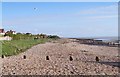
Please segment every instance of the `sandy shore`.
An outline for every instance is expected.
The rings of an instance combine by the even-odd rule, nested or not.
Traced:
[[[118,62],[118,48],[116,47],[98,46],[94,46],[82,44],[77,43],[72,41],[74,40],[62,39],[57,41],[52,42],[48,42],[44,44],[40,44],[33,47],[25,52],[15,56],[7,57],[6,57],[3,59],[0,58],[3,62],[2,74],[5,75],[43,75],[116,75],[119,73],[118,70],[119,68],[117,67],[105,64],[98,63],[95,61],[95,57],[97,56],[99,57],[101,62]],[[69,59],[70,55],[73,59],[73,61],[70,61]],[[26,59],[23,59],[23,55],[26,55]],[[46,56],[49,56],[49,60],[46,60]]]

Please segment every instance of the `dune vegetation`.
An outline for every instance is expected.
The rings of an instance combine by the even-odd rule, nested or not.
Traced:
[[[44,43],[48,40],[46,39],[41,39],[35,40],[31,39],[28,39],[24,40],[18,40],[4,41],[2,43],[2,55],[8,56],[15,55],[26,50],[27,49],[28,49],[33,46],[41,43]]]
[[[16,55],[20,53],[25,51],[35,45],[44,43],[48,41],[58,39],[58,37],[56,36],[50,36],[44,37],[47,36],[43,34],[39,35],[37,35],[27,34],[29,33],[25,34],[19,34],[21,33],[14,35],[10,34],[6,36],[9,36],[13,38],[13,39],[9,41],[1,41],[1,45],[2,45],[1,49],[2,51],[1,55],[9,56]]]

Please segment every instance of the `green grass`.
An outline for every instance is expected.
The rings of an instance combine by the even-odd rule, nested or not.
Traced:
[[[4,36],[0,34],[0,37],[2,37]]]
[[[9,56],[16,55],[20,53],[25,51],[33,46],[41,43],[45,43],[45,42],[49,40],[47,39],[36,39],[38,40],[31,39],[28,39],[24,40],[16,40],[6,41],[2,41],[2,55]]]

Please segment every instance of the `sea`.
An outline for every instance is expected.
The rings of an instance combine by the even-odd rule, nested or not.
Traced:
[[[119,40],[120,40],[120,36],[119,38],[115,36],[116,37],[80,37],[78,38],[77,36],[77,39],[91,39],[98,40],[102,40],[104,42],[115,42]]]
[[[117,37],[100,37],[98,38],[94,38],[94,40],[102,40],[104,42],[115,42],[119,40],[119,38]]]

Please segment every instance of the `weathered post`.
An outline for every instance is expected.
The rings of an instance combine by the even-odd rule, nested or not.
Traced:
[[[49,56],[46,56],[46,60],[49,60]]]
[[[23,59],[26,59],[26,55],[25,56],[24,54]]]
[[[96,61],[99,62],[99,59],[96,55]]]
[[[4,55],[2,55],[2,58],[4,58]]]
[[[72,56],[69,57],[70,61],[74,61],[73,60]]]

